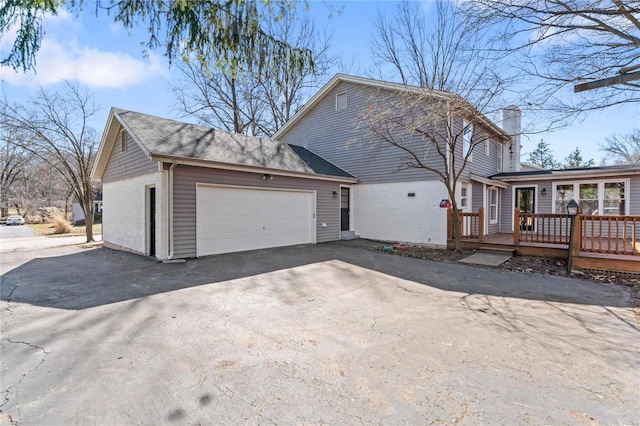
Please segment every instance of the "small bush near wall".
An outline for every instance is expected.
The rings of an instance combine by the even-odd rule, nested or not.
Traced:
[[[70,223],[62,216],[55,216],[51,221],[54,227],[54,229],[53,233],[56,234],[64,234],[71,233],[73,229],[72,228]]]

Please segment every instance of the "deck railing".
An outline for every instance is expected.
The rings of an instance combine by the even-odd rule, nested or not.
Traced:
[[[467,238],[478,239],[479,241],[483,241],[485,232],[484,231],[484,209],[480,208],[477,212],[465,212],[459,211],[458,214],[459,223],[460,223],[461,238]],[[453,212],[450,208],[448,211],[448,235],[450,239],[454,239],[453,220]]]
[[[514,211],[514,244],[517,245],[522,242],[531,243],[568,245],[570,234],[570,216],[567,214],[551,214],[523,213],[517,207]]]
[[[576,230],[580,232],[580,251],[613,254],[636,255],[640,255],[640,216],[579,215],[577,218]]]

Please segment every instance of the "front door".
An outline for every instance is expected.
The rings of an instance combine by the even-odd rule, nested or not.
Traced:
[[[350,188],[343,187],[341,190],[340,195],[341,227],[341,231],[350,231]]]
[[[156,215],[155,208],[156,200],[155,187],[150,187],[148,196],[149,210],[149,256],[155,256],[155,249],[156,243],[155,239],[156,229]]]
[[[536,187],[521,187],[515,189],[515,207],[520,209],[520,213],[526,213],[531,214],[535,213],[535,201]],[[532,218],[528,217],[521,217],[519,226],[521,230],[534,231],[534,222]]]

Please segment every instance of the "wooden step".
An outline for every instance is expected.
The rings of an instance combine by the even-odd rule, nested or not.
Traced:
[[[506,248],[487,246],[482,246],[478,248],[478,252],[490,254],[502,254],[512,256],[515,254],[515,250],[512,248]]]

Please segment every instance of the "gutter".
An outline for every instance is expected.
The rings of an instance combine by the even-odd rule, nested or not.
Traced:
[[[167,200],[168,212],[167,216],[168,226],[168,245],[169,251],[167,260],[172,260],[174,256],[173,221],[173,170],[177,165],[177,161],[174,159],[171,165],[168,170]]]

